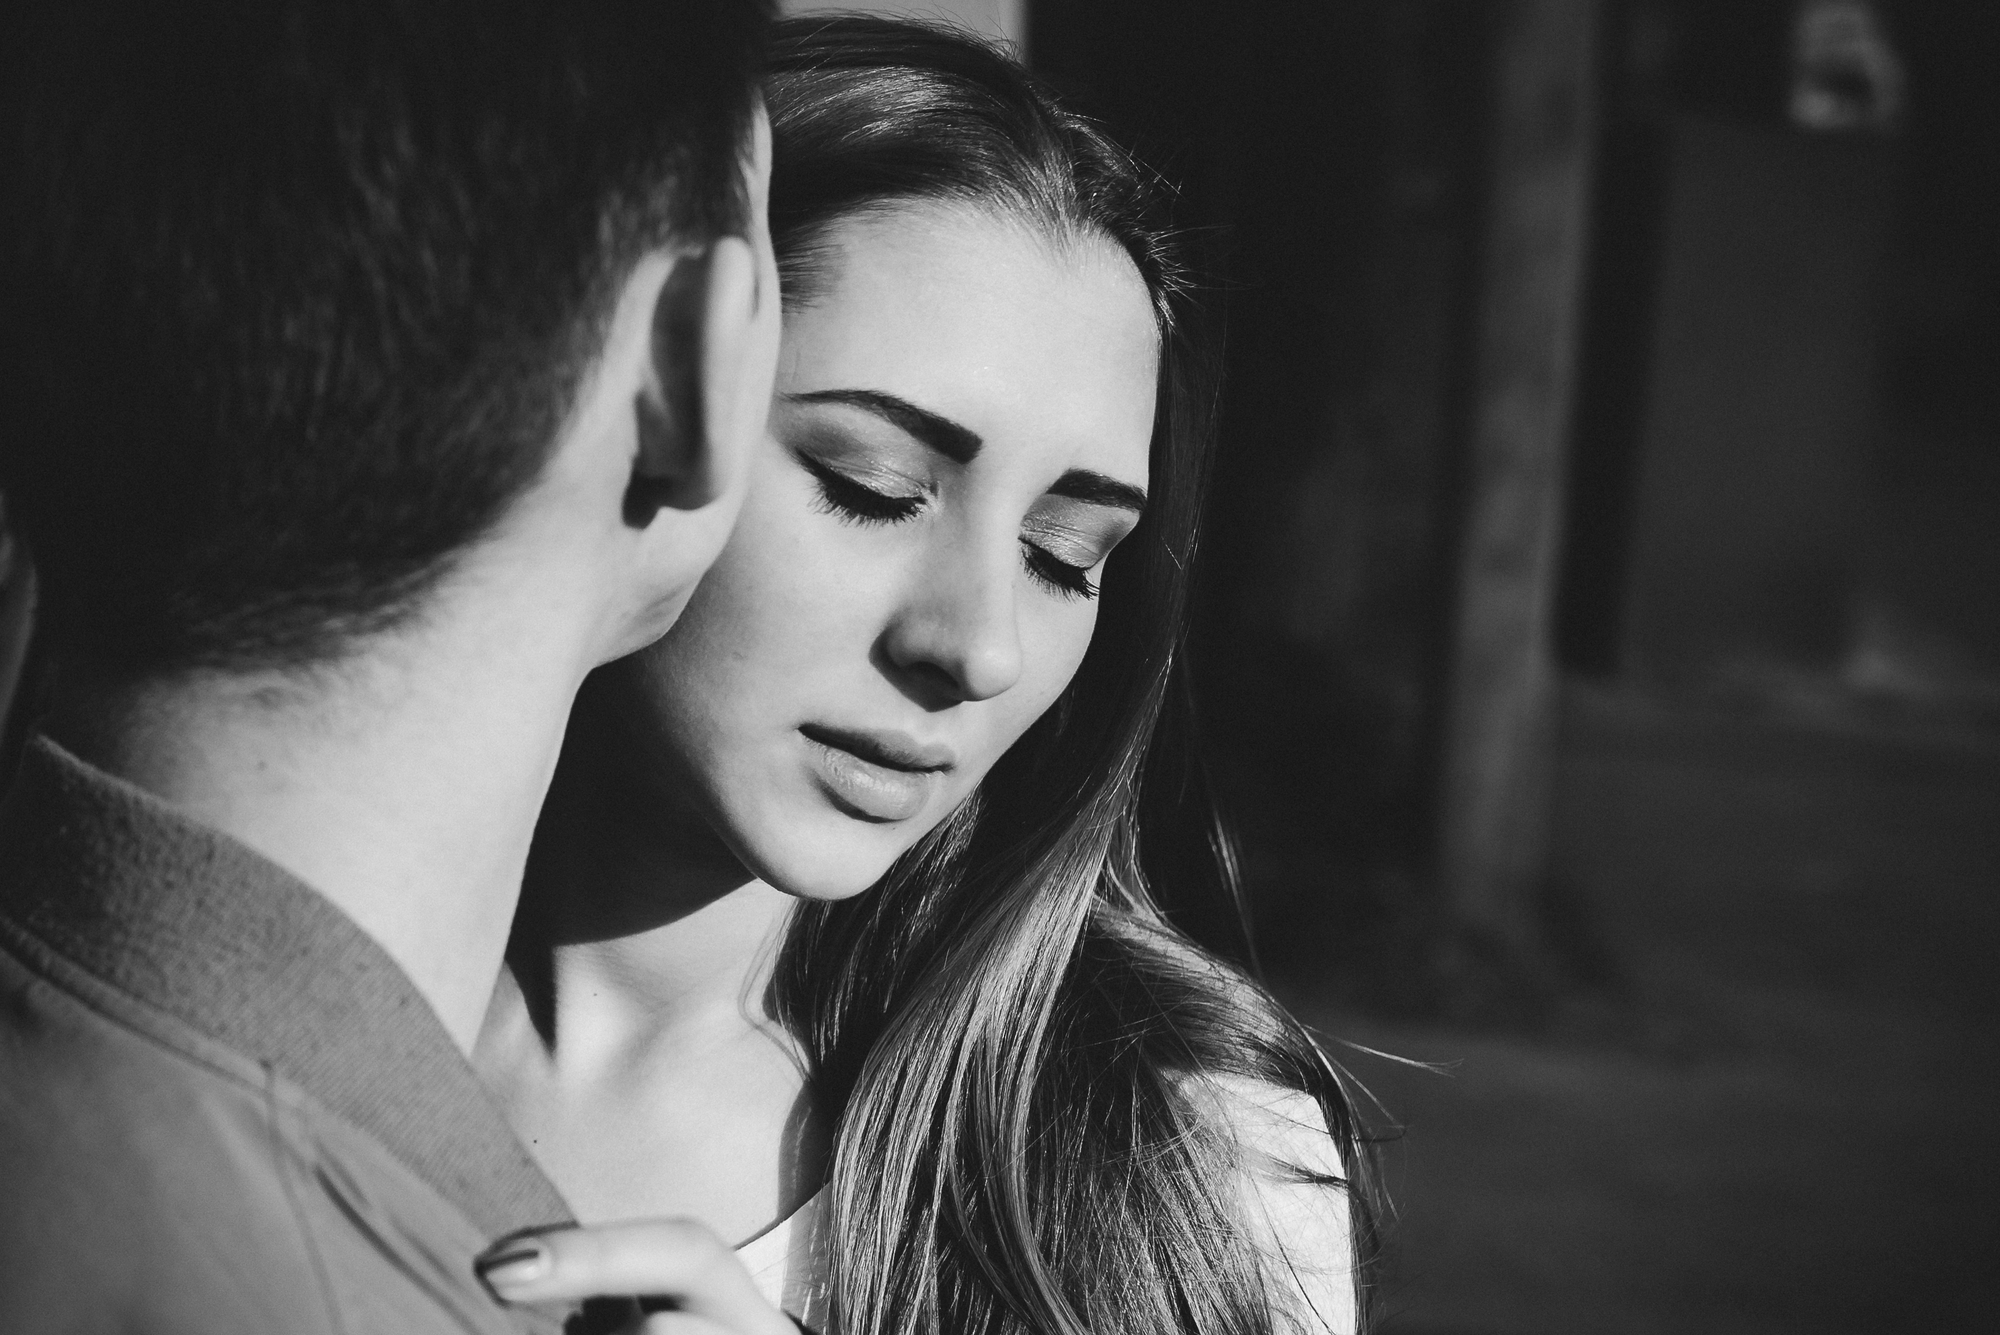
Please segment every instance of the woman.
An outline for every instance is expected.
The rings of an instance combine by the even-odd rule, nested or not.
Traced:
[[[477,1056],[516,1124],[584,1220],[691,1215],[733,1240],[791,1311],[814,1327],[862,1332],[1354,1330],[1372,1234],[1355,1125],[1332,1068],[1304,1032],[1253,984],[1173,931],[1154,898],[1228,894],[1223,846],[1188,834],[1180,642],[1209,433],[1210,378],[1192,339],[1193,304],[1145,176],[1003,57],[961,37],[888,20],[785,23],[768,90],[775,145],[772,220],[787,308],[776,404],[736,534],[666,641],[597,675],[581,699],[533,855],[514,950]]]

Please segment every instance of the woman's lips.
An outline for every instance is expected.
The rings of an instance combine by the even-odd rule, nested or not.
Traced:
[[[909,819],[922,811],[941,773],[952,766],[950,753],[939,748],[923,747],[900,735],[856,732],[808,724],[798,730],[806,738],[820,784],[835,803],[852,816],[882,824]]]

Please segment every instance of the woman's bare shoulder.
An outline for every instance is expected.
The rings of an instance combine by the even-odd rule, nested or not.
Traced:
[[[1345,1165],[1318,1103],[1304,1092],[1243,1077],[1203,1076],[1188,1082],[1188,1093],[1209,1107],[1237,1150],[1239,1197],[1245,1222],[1263,1258],[1285,1332],[1334,1332],[1345,1335],[1356,1330],[1357,1308]]]

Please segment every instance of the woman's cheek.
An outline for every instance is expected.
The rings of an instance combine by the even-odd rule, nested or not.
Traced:
[[[1046,672],[1039,674],[1038,687],[1047,693],[1042,709],[1066,688],[1082,664],[1094,635],[1098,605],[1095,600],[1063,599],[1050,607],[1037,637],[1041,642],[1039,655],[1046,664]]]
[[[994,755],[995,760],[1048,710],[1073,679],[1088,650],[1096,620],[1096,603],[1067,601],[1051,603],[1029,618],[1023,627],[1025,674],[1007,699],[1006,736]]]
[[[830,615],[830,596],[838,593],[837,570],[841,555],[828,540],[835,521],[813,510],[795,479],[770,479],[754,512],[740,518],[735,542],[738,558],[730,570],[726,612],[740,637],[737,667],[754,666],[761,671],[793,671],[793,664],[810,659],[822,638],[817,625]]]

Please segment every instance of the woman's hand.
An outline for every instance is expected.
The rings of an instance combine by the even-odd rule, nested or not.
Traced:
[[[734,1253],[703,1225],[683,1219],[663,1219],[577,1227],[511,1237],[493,1245],[474,1265],[494,1293],[509,1303],[558,1306],[599,1298],[633,1298],[631,1319],[620,1328],[620,1335],[799,1335],[800,1326],[766,1301]]]

